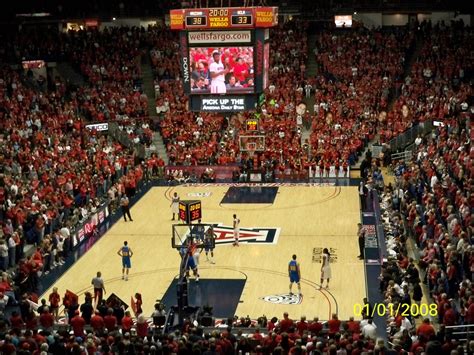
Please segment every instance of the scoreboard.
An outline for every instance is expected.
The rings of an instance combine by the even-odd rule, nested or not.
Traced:
[[[183,221],[188,224],[192,222],[193,221],[201,219],[202,217],[201,201],[197,200],[191,201],[187,200],[183,200],[179,202],[179,211],[178,215],[179,219]]]
[[[229,7],[227,8],[199,8],[170,10],[170,29],[179,31],[179,50],[184,92],[189,95],[189,110],[197,112],[241,112],[255,109],[258,95],[264,91],[268,84],[269,56],[269,28],[276,26],[278,22],[278,7]]]
[[[171,10],[170,15],[171,30],[178,30],[215,29],[231,29],[254,28],[267,28],[274,27],[278,22],[278,7],[273,7],[231,8],[215,8],[193,9],[185,9]]]

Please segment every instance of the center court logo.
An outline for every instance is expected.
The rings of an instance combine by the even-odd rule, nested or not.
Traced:
[[[210,197],[212,194],[212,192],[191,192],[186,195],[189,197],[202,198],[206,197]]]
[[[275,304],[288,305],[294,305],[301,304],[302,302],[303,296],[298,294],[280,294],[276,295],[270,295],[262,297],[260,299],[267,302]]]
[[[281,228],[253,227],[255,228],[240,228],[239,233],[239,243],[256,244],[277,244]],[[215,224],[213,228],[214,233],[215,237],[215,244],[232,244],[234,241],[233,228],[229,226],[224,226],[219,224]]]

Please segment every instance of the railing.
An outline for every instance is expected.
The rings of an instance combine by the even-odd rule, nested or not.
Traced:
[[[397,160],[403,160],[406,162],[410,161],[412,158],[413,154],[412,150],[408,150],[401,152],[392,154],[391,157],[392,161]]]
[[[133,148],[137,157],[144,159],[145,157],[145,145],[138,143],[134,143],[130,138],[127,132],[119,129],[117,122],[109,122],[108,133],[110,137],[117,141],[122,145],[128,148]]]
[[[433,127],[434,127],[432,118],[429,120],[425,121],[411,127],[403,133],[392,139],[388,143],[392,152],[395,152],[405,148],[405,147],[413,142],[416,138],[419,135],[423,136],[427,134],[432,131]]]
[[[471,324],[467,325],[463,325],[447,326],[445,327],[446,331],[446,333],[451,335],[451,336],[459,341],[465,342],[474,339],[474,324]]]

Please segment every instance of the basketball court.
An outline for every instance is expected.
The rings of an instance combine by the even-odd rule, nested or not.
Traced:
[[[82,304],[84,292],[92,290],[91,280],[99,270],[103,274],[107,295],[114,293],[127,303],[136,292],[142,293],[144,315],[151,315],[156,300],[162,300],[168,308],[176,303],[176,278],[179,272],[180,256],[177,250],[171,247],[172,224],[170,204],[172,193],[177,192],[181,200],[202,200],[202,223],[213,223],[216,237],[215,264],[208,263],[203,251],[200,257],[199,271],[201,278],[199,284],[191,277],[189,284],[190,304],[214,306],[214,316],[224,318],[234,314],[255,319],[263,315],[280,317],[286,310],[294,319],[304,315],[309,319],[316,316],[325,321],[334,312],[343,320],[353,316],[354,303],[360,303],[366,295],[364,265],[358,258],[357,230],[360,214],[357,187],[275,184],[252,186],[216,184],[210,185],[198,185],[166,187],[153,187],[131,208],[133,222],[119,221],[84,255],[53,284],[62,295],[68,289],[78,294]],[[288,263],[294,253],[301,265],[302,297],[297,296],[297,286],[292,287],[295,295],[289,295]],[[323,247],[331,251],[332,278],[329,289],[318,290]],[[121,279],[121,258],[116,254],[126,239],[133,251],[132,266],[128,282]],[[235,212],[240,220],[240,247],[232,246],[232,216]],[[51,288],[45,291],[44,298],[51,292]]]

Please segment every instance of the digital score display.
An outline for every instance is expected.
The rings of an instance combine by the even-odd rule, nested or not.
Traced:
[[[184,200],[179,202],[179,219],[185,222],[186,223],[190,223],[193,221],[198,220],[202,218],[202,212],[201,201],[188,201]]]
[[[179,205],[179,220],[186,221],[187,217],[187,206],[184,202],[180,202]]]
[[[195,202],[189,205],[189,213],[190,221],[193,221],[201,219],[202,215],[201,204],[200,200]]]
[[[187,16],[186,19],[186,26],[190,28],[199,27],[207,27],[207,17],[205,16]]]
[[[234,25],[238,25],[243,26],[247,25],[249,26],[253,25],[253,17],[250,15],[234,15],[236,16],[231,16],[231,24]]]
[[[244,8],[232,7],[230,8],[216,8],[194,9],[179,9],[170,11],[170,26],[172,30],[197,29],[226,29],[249,28],[267,28],[276,26],[278,23],[278,7],[256,7]]]
[[[257,132],[258,130],[258,119],[253,118],[251,119],[247,119],[246,122],[246,128],[247,132]]]

